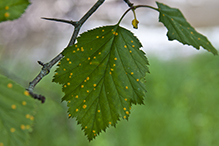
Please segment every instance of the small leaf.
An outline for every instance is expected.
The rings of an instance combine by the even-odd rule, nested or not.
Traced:
[[[26,90],[11,80],[1,75],[0,76],[0,108],[0,145],[3,146],[17,146],[19,145],[23,146],[27,145],[29,137],[29,132],[33,130],[32,129],[31,127],[34,119],[33,114],[34,116],[34,99],[31,98]]]
[[[145,77],[146,73],[148,70],[148,62],[143,51],[139,50],[141,45],[137,38],[129,31],[117,25],[111,26],[101,27],[84,33],[77,39],[78,43],[71,47],[66,48],[62,53],[65,57],[60,62],[53,81],[57,82],[63,85],[63,92],[65,92],[64,100],[68,101],[68,112],[71,117],[75,117],[78,122],[82,127],[82,128],[90,141],[101,132],[111,125],[114,127],[119,119],[128,119],[132,103],[133,104],[142,104],[146,92],[144,84],[140,80]]]
[[[217,51],[212,45],[206,37],[196,31],[186,20],[183,15],[179,10],[180,9],[173,8],[158,2],[156,2],[158,6],[159,9],[157,10],[160,12],[159,17],[159,22],[162,22],[168,30],[167,35],[169,40],[177,40],[182,43],[185,44],[191,45],[197,49],[199,49],[201,45],[202,47],[215,55],[217,55]]]
[[[28,0],[0,0],[0,22],[9,20],[13,20],[18,18],[22,15],[29,4],[30,4]]]

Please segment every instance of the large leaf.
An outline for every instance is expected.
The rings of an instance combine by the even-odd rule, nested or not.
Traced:
[[[148,62],[143,51],[139,50],[141,45],[137,38],[129,31],[117,25],[113,26],[109,26],[98,28],[84,33],[77,39],[78,43],[71,47],[66,48],[62,53],[65,57],[61,61],[54,77],[54,81],[63,85],[63,92],[65,92],[64,100],[68,101],[68,111],[71,117],[75,117],[87,136],[90,141],[103,130],[105,130],[110,125],[115,126],[119,119],[128,119],[132,103],[133,104],[142,104],[146,90],[144,85],[140,80],[145,77],[146,73],[148,70]]]
[[[13,20],[18,18],[22,15],[29,4],[30,4],[28,0],[0,0],[0,22],[3,21],[9,20]]]
[[[197,49],[199,49],[201,45],[202,47],[215,55],[217,55],[217,51],[212,45],[206,37],[196,31],[186,20],[183,15],[178,9],[170,7],[161,3],[157,2],[158,8],[159,13],[160,11],[159,20],[159,21],[163,23],[166,27],[168,30],[167,35],[169,40],[177,40],[182,43],[185,44],[191,45]]]
[[[14,82],[5,77],[1,75],[0,76],[0,128],[0,146],[23,146],[27,145],[29,136],[29,132],[31,131],[31,126],[33,122],[34,118],[33,116],[34,112],[34,103],[35,103],[33,98],[29,97],[28,92],[23,88]]]

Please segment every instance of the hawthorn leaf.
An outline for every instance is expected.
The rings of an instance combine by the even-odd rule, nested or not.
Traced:
[[[213,53],[215,55],[219,54],[217,52],[217,51],[212,45],[206,37],[196,31],[187,21],[182,14],[179,9],[173,8],[158,2],[156,2],[158,6],[159,16],[159,22],[162,22],[164,25],[168,30],[167,35],[169,40],[177,40],[182,43],[184,44],[191,45],[197,49],[199,50],[200,46],[201,46],[208,51]]]
[[[13,20],[19,18],[24,12],[27,7],[30,3],[29,0],[0,0],[0,22],[9,20]]]
[[[29,97],[29,95],[27,91],[19,85],[4,76],[0,75],[0,107],[0,145],[3,146],[16,146],[20,145],[24,146],[28,145],[29,135],[29,134],[32,130],[32,126],[34,118],[35,108],[35,102],[33,98]]]
[[[82,128],[90,141],[94,138],[103,130],[104,130],[111,125],[115,126],[120,119],[128,119],[132,103],[133,104],[143,104],[143,100],[146,91],[145,86],[141,81],[149,71],[147,65],[148,65],[148,61],[143,51],[138,49],[142,46],[138,39],[129,31],[117,25],[107,26],[94,29],[84,33],[77,39],[77,44],[67,48],[61,53],[65,56],[60,62],[56,71],[53,81],[63,85],[63,91],[65,94],[62,100],[68,101],[68,111],[70,117],[75,117],[79,124],[81,124]]]

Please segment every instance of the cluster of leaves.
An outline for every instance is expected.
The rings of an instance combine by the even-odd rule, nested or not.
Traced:
[[[75,117],[87,136],[89,141],[96,137],[100,132],[110,126],[115,126],[120,119],[124,119],[128,120],[132,104],[143,104],[143,100],[145,95],[146,90],[143,81],[147,73],[149,73],[148,64],[149,64],[144,52],[140,50],[142,46],[138,39],[128,30],[120,26],[120,21],[116,25],[106,26],[87,31],[79,36],[76,43],[72,46],[65,48],[62,54],[64,57],[59,63],[53,81],[62,84],[65,95],[62,99],[68,102],[68,109],[69,117]],[[23,88],[5,77],[0,76],[0,90],[5,91],[0,94],[1,105],[0,116],[0,130],[3,131],[0,135],[0,145],[13,145],[16,143],[22,145],[27,142],[28,132],[31,131],[31,126],[33,119],[33,102],[31,98],[27,98]],[[201,47],[216,55],[217,51],[211,44],[206,37],[197,32],[186,20],[179,10],[157,2],[158,8],[152,8],[159,12],[159,21],[163,23],[168,30],[167,37],[171,40],[177,40],[181,43],[191,45],[198,49]],[[28,0],[0,1],[0,21],[12,20],[20,17],[29,4]],[[138,20],[135,18],[133,22],[135,28],[137,28]],[[12,120],[16,117],[16,121]],[[137,8],[137,5],[133,10]]]
[[[118,120],[128,118],[132,104],[142,104],[146,90],[144,85],[141,81],[149,71],[147,66],[148,62],[144,53],[139,49],[141,45],[137,38],[129,31],[124,28],[120,27],[119,23],[113,26],[107,26],[94,29],[84,33],[77,39],[78,43],[73,46],[66,48],[62,53],[65,57],[60,62],[53,81],[62,84],[65,95],[62,99],[68,101],[69,113],[69,117],[75,117],[87,136],[90,141],[97,136],[102,130],[104,130],[111,125],[115,126]],[[168,35],[169,40],[177,40],[185,44],[191,45],[198,49],[202,46],[202,47],[215,55],[217,54],[217,50],[213,47],[206,37],[197,32],[186,20],[182,14],[178,9],[172,8],[157,2],[159,15],[159,21],[163,23],[168,30],[167,37]],[[133,26],[136,28],[137,24]]]

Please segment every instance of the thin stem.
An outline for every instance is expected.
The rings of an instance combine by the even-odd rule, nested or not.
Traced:
[[[29,83],[29,88],[28,86],[27,91],[29,91],[29,93],[34,99],[38,99],[39,100],[43,103],[45,102],[45,97],[41,95],[35,94],[34,95],[33,90],[38,83],[39,83],[41,79],[49,73],[51,68],[60,60],[64,57],[62,54],[59,54],[49,62],[45,64],[40,61],[37,62],[42,66],[42,68],[40,72],[34,79],[34,80]],[[55,21],[72,24],[75,28],[69,43],[68,46],[68,47],[73,45],[74,44],[79,32],[81,27],[86,20],[92,15],[105,0],[98,0],[93,6],[80,20],[76,22],[74,21],[70,21],[61,19],[49,18],[43,18],[43,19]]]
[[[125,15],[131,10],[132,10],[143,7],[149,8],[159,11],[158,9],[148,5],[135,5],[137,6],[133,6],[126,10],[120,19],[117,24],[120,24]]]

